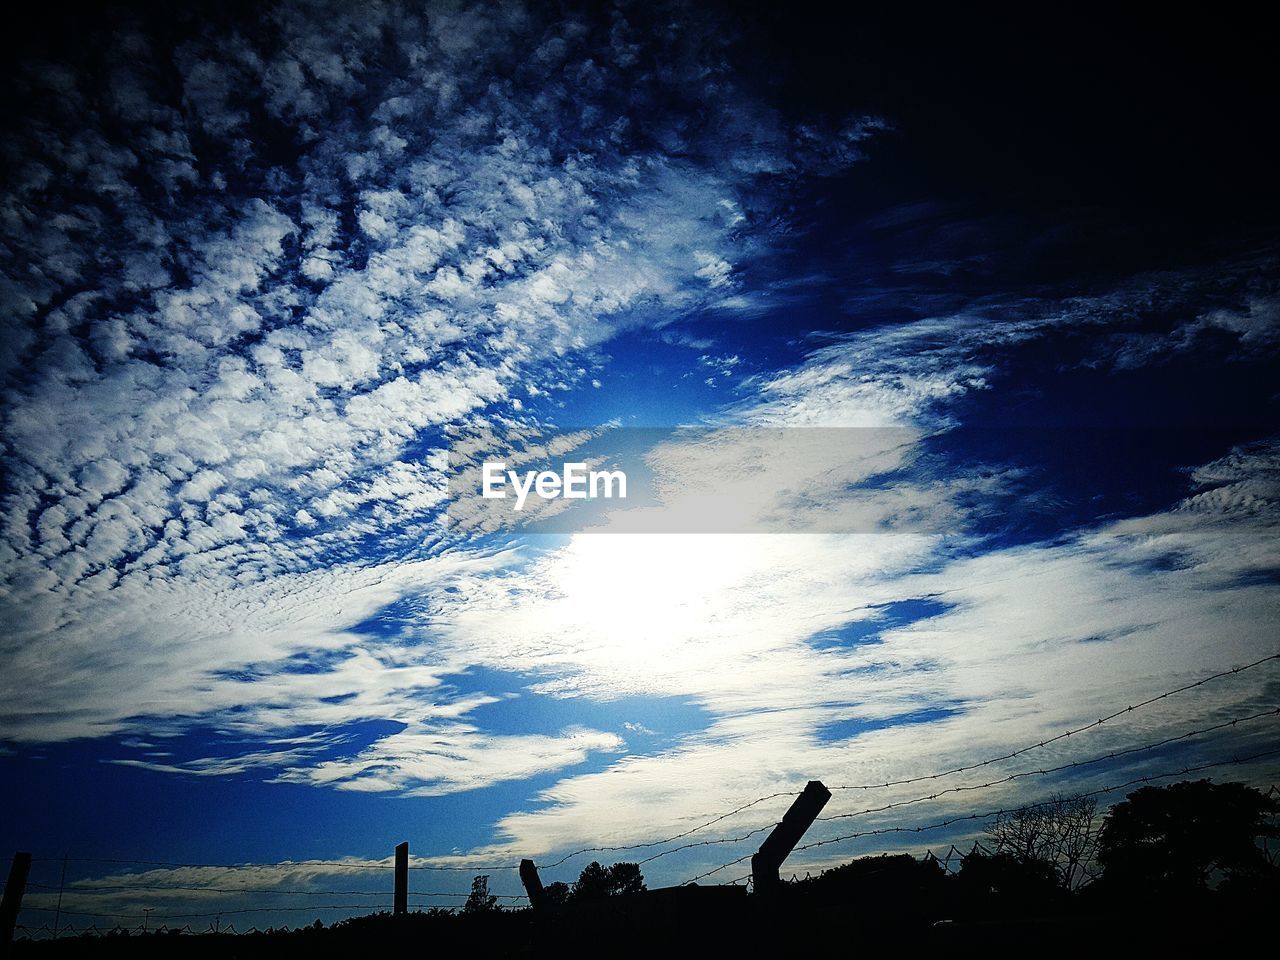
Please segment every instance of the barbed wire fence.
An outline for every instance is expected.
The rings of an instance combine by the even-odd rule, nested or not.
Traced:
[[[31,938],[161,933],[238,934],[234,921],[223,918],[301,914],[336,921],[379,912],[373,899],[391,900],[386,889],[314,889],[292,886],[175,882],[153,874],[161,871],[294,872],[301,870],[348,871],[382,878],[395,867],[394,858],[284,861],[252,864],[218,864],[124,858],[63,856],[31,858],[29,862],[60,867],[59,883],[27,880],[23,886],[37,892],[23,903],[14,931]],[[945,786],[917,796],[812,818],[825,825],[989,790],[1023,780],[1081,771],[1091,766],[1138,757],[1212,736],[1217,745],[1243,728],[1280,717],[1280,707],[1268,707],[1157,739],[1070,761],[1019,770],[981,782]],[[922,824],[882,825],[814,839],[795,846],[791,853],[804,853],[869,838],[924,835],[962,825],[975,827],[1006,814],[1051,803],[1103,797],[1126,789],[1211,770],[1253,763],[1280,756],[1280,746],[1204,762],[1190,763],[1044,801],[949,815]],[[1131,715],[1180,694],[1280,660],[1279,653],[1174,688],[1053,736],[976,761],[931,773],[864,784],[840,784],[825,788],[832,793],[866,792],[933,782],[1014,760]],[[773,821],[725,836],[687,840],[692,836],[768,802],[796,796],[796,788],[756,796],[653,841],[579,847],[540,867],[549,872],[587,854],[658,850],[634,862],[642,866],[679,853],[745,843],[779,826]],[[136,898],[118,911],[83,909],[85,896],[124,897],[132,893],[150,894],[154,903],[176,894],[188,897],[260,897],[258,905],[183,911],[136,906],[146,898]],[[501,871],[521,871],[520,864],[509,862],[434,862],[427,858],[406,864],[409,871],[431,874],[484,876]],[[427,890],[407,891],[407,904],[417,909],[456,910],[472,893],[442,884]],[[943,857],[926,848],[922,859],[937,862],[944,873],[955,876],[964,857],[993,852],[976,838],[967,855],[952,842]],[[122,872],[66,883],[68,864],[126,868]],[[752,858],[755,850],[690,876],[682,885],[704,881]],[[494,894],[495,899],[517,908],[531,903],[527,894]],[[752,888],[754,879],[750,872],[719,883]],[[1276,864],[1280,851],[1263,848],[1268,859]],[[1267,795],[1280,798],[1280,789],[1272,785]],[[251,926],[243,933],[275,931]]]

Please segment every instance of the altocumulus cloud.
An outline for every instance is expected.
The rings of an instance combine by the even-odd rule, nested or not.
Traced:
[[[822,771],[827,783],[878,784],[974,762],[1049,737],[1206,673],[1206,637],[1214,666],[1248,662],[1274,653],[1277,489],[1274,440],[1248,445],[1188,472],[1189,495],[1158,513],[1090,526],[1043,542],[994,547],[970,530],[956,492],[998,493],[1018,476],[1006,471],[979,481],[955,463],[941,477],[914,449],[926,434],[947,434],[962,398],[999,380],[1017,348],[1082,327],[1115,330],[1140,301],[1195,318],[1185,293],[1204,277],[1141,277],[1106,298],[991,306],[983,317],[940,318],[865,331],[815,350],[795,367],[761,379],[733,412],[733,422],[871,428],[864,443],[769,467],[784,486],[808,470],[814,480],[841,469],[822,506],[829,513],[865,493],[847,485],[869,471],[907,467],[905,483],[871,492],[882,513],[943,509],[960,521],[949,534],[765,535],[634,537],[603,532],[580,537],[527,565],[471,582],[462,599],[444,601],[431,627],[440,649],[477,662],[553,677],[538,688],[548,694],[605,698],[642,695],[692,697],[711,712],[711,725],[657,756],[628,757],[603,771],[570,775],[540,794],[546,808],[514,813],[497,824],[506,842],[483,851],[489,855],[558,850],[585,837],[611,844],[650,840],[654,819],[688,827],[747,797],[772,794]],[[1093,733],[1087,744],[1061,743],[1014,769],[1046,767],[1185,732],[1189,715],[1219,720],[1273,707],[1266,676],[1247,676],[1136,714],[1122,726]],[[730,431],[725,442],[662,446],[651,457],[657,471],[734,470],[760,457]],[[1149,755],[1085,768],[1065,782],[1082,791],[1142,774]],[[1267,729],[1254,726],[1222,742],[1197,743],[1197,759],[1273,746]],[[894,810],[815,828],[815,836],[910,823],[911,811]],[[972,793],[940,796],[919,822],[973,812]],[[928,793],[917,783],[857,796],[874,807]],[[1026,780],[981,794],[992,808],[1025,797]],[[752,826],[785,810],[786,796],[754,810]],[[897,605],[923,604],[909,624],[888,615]],[[823,642],[852,627],[862,641]],[[543,639],[515,645],[497,640],[515,633]],[[843,858],[839,851],[812,861],[814,867]],[[597,823],[600,809],[614,810],[607,825]],[[1119,335],[1110,348],[1124,352],[1128,339]],[[974,783],[1009,771],[972,774]]]
[[[758,184],[844,169],[885,125],[875,118],[843,117],[829,129],[791,126],[738,88],[724,60],[725,26],[713,18],[634,10],[549,19],[534,5],[292,4],[262,12],[250,21],[172,18],[163,28],[126,18],[71,60],[30,60],[19,67],[25,119],[4,146],[15,175],[4,205],[5,480],[0,548],[6,620],[3,736],[18,741],[58,740],[141,728],[168,733],[205,720],[282,737],[299,726],[388,717],[411,725],[375,765],[404,767],[377,783],[466,785],[553,768],[619,744],[614,736],[569,729],[557,744],[487,736],[458,718],[481,701],[442,692],[438,661],[347,631],[404,592],[478,575],[506,561],[503,553],[467,552],[444,529],[444,430],[483,416],[519,426],[523,397],[555,394],[589,382],[590,350],[630,325],[659,322],[736,295],[735,267],[758,253],[748,227],[767,214]],[[302,745],[227,762],[205,759],[183,769],[210,774],[308,757]],[[466,774],[403,757],[457,749],[468,758]],[[322,671],[283,669],[297,655],[331,655]],[[338,780],[342,765],[317,770],[320,780]],[[427,734],[449,741],[438,749],[419,746]]]
[[[118,734],[157,739],[207,725],[238,736],[237,750],[122,761],[154,770],[214,777],[249,773],[341,791],[439,795],[560,772],[598,754],[608,766],[563,777],[500,822],[483,855],[535,855],[581,843],[652,840],[654,822],[690,825],[719,807],[821,775],[830,783],[874,783],[958,765],[1049,735],[1206,672],[1203,635],[1215,637],[1215,669],[1274,652],[1276,450],[1266,439],[1188,468],[1183,498],[1124,520],[1109,516],[1036,543],[992,542],[975,528],[1023,479],[1018,468],[936,456],[971,401],[1000,387],[1026,352],[1088,342],[1057,365],[1132,371],[1222,343],[1233,363],[1275,358],[1274,254],[1118,282],[1092,296],[1000,293],[950,312],[826,333],[791,362],[762,369],[702,335],[662,331],[705,357],[698,372],[738,383],[701,444],[666,443],[649,454],[672,511],[688,476],[763,471],[739,498],[750,511],[778,511],[777,488],[809,492],[800,517],[870,516],[876,533],[633,537],[603,529],[556,546],[463,537],[445,522],[447,439],[536,438],[539,406],[600,386],[598,355],[620,333],[673,324],[694,311],[758,318],[766,301],[804,303],[795,277],[764,291],[742,278],[786,232],[786,192],[802,179],[846,170],[889,125],[874,116],[795,124],[746,92],[728,61],[732,30],[712,14],[635,7],[549,20],[537,5],[292,4],[238,22],[173,20],[162,43],[149,25],[123,23],[78,61],[22,64],[26,121],[4,147],[17,175],[4,203],[4,481],[0,551],[5,621],[2,738],[29,743]],[[549,732],[495,732],[476,716],[502,694],[459,690],[449,678],[486,669],[521,674],[531,695],[604,701],[654,696],[698,704],[706,726],[646,755],[587,723]],[[1097,751],[1180,730],[1183,717],[1267,703],[1252,675],[1096,734]],[[779,457],[720,427],[866,429],[867,447]],[[334,872],[299,863],[227,882],[312,883]],[[406,597],[418,612],[388,636],[359,627]],[[399,730],[358,746],[344,728],[360,720],[396,720]],[[940,522],[895,532],[895,518],[925,516]],[[930,816],[973,809],[961,794]]]

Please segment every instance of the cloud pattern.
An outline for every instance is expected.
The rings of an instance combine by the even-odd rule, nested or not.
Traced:
[[[1047,542],[993,546],[963,526],[968,503],[1007,492],[1018,473],[988,466],[940,471],[923,446],[960,423],[964,402],[997,388],[1018,351],[1087,333],[1077,365],[1130,372],[1215,343],[1236,363],[1271,362],[1278,339],[1270,254],[1133,280],[1090,298],[1012,295],[955,312],[828,335],[797,359],[744,376],[709,425],[893,429],[900,440],[864,465],[844,456],[774,465],[791,485],[829,481],[820,510],[846,508],[851,486],[896,470],[909,482],[873,494],[881,515],[941,511],[957,532],[714,536],[583,534],[565,542],[461,536],[446,523],[448,436],[530,436],[599,384],[610,343],[640,328],[697,345],[692,362],[729,379],[741,362],[733,346],[674,331],[699,310],[753,319],[769,296],[746,278],[787,232],[785,199],[795,184],[847,171],[891,125],[876,116],[788,121],[734,72],[731,25],[713,14],[625,6],[552,20],[533,5],[292,4],[262,11],[253,24],[175,21],[172,45],[127,21],[83,63],[27,62],[20,77],[28,122],[3,148],[17,175],[3,202],[4,473],[0,573],[5,625],[0,736],[18,745],[132,733],[161,740],[209,726],[253,742],[233,755],[115,758],[156,771],[218,777],[249,773],[324,789],[435,796],[564,772],[525,807],[498,820],[482,856],[538,855],[581,843],[647,841],[655,821],[676,824],[814,776],[860,784],[952,765],[1041,737],[1204,672],[1206,634],[1218,668],[1274,652],[1277,447],[1265,437],[1189,470],[1187,497],[1155,513],[1102,521]],[[476,711],[501,699],[450,682],[474,668],[521,674],[527,696],[612,702],[627,697],[674,697],[705,709],[708,725],[654,752],[629,751],[644,724],[512,734],[486,729]],[[1151,711],[1127,730],[1098,736],[1097,749],[1176,728],[1178,713]],[[1267,699],[1252,678],[1192,700],[1202,712]],[[707,469],[706,451],[674,446],[653,452],[657,470]],[[344,725],[390,719],[400,730],[347,750]],[[416,611],[394,633],[369,634],[362,625],[406,600]],[[901,720],[929,708],[928,738]],[[898,622],[888,612],[928,601],[927,612]],[[750,455],[727,443],[716,464]],[[1133,318],[1169,316],[1156,330]],[[603,769],[572,772],[593,756]]]

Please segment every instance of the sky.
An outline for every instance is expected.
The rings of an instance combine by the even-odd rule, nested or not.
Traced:
[[[588,861],[641,860],[650,887],[677,884],[751,852],[808,779],[839,788],[787,870],[804,874],[866,853],[941,851],[982,833],[981,819],[918,827],[1065,792],[1117,802],[1140,777],[1210,776],[1268,786],[1280,777],[1280,579],[1280,245],[1268,46],[1255,24],[981,21],[957,12],[910,17],[707,4],[292,3],[224,3],[170,11],[50,4],[5,40],[0,387],[0,852],[36,855],[22,925],[70,924],[281,925],[389,908],[391,848],[411,842],[413,906],[457,904],[477,873],[514,899],[520,858],[542,863],[544,882],[573,880]],[[481,464],[500,460],[520,472],[574,461],[627,473],[625,500],[531,500],[527,512],[477,495]],[[1127,707],[1239,666],[1248,668],[1127,711]],[[701,881],[739,880],[745,861]]]

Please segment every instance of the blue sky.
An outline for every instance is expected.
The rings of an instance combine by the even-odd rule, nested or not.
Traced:
[[[0,763],[6,781],[0,847],[36,852],[35,882],[54,884],[64,854],[83,916],[231,912],[261,926],[297,920],[290,897],[140,889],[149,885],[377,891],[388,885],[378,862],[408,838],[424,891],[466,892],[475,864],[495,864],[494,888],[514,895],[519,858],[551,862],[580,847],[644,844],[812,778],[847,785],[923,776],[1031,744],[1164,690],[1277,653],[1277,354],[1280,338],[1273,144],[1250,122],[1259,73],[1248,56],[1204,84],[1178,78],[1178,45],[1133,32],[1124,51],[1078,24],[1052,39],[1023,24],[896,23],[868,16],[838,31],[801,14],[747,17],[730,6],[321,5],[295,1],[266,10],[100,15],[70,31],[56,17],[16,45],[5,124],[3,222]],[[557,516],[478,511],[455,474],[484,460],[547,461],[627,462],[646,497]],[[1055,777],[1031,778],[858,821],[871,827],[932,819],[1274,747],[1274,720]],[[1041,752],[1034,767],[1087,758],[1277,706],[1275,670],[1264,667],[1187,693]],[[981,829],[972,825],[905,840],[879,838],[813,850],[796,869],[816,869],[866,851],[926,849]],[[644,866],[650,885],[673,884],[751,849],[742,842],[676,853]],[[787,805],[781,796],[708,830],[709,839],[770,824]],[[1227,775],[1271,783],[1275,759],[1229,768]],[[572,881],[587,855],[544,876]],[[862,796],[838,794],[831,813],[857,809]],[[152,869],[90,858],[193,864]]]

